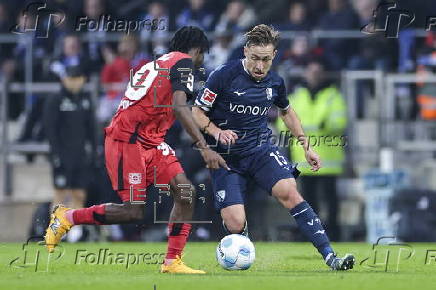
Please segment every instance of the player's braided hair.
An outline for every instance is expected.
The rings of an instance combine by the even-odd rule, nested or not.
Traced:
[[[265,46],[271,44],[276,48],[280,38],[279,32],[277,31],[271,26],[263,24],[261,24],[256,26],[245,34],[246,40],[245,46],[258,45]]]
[[[174,36],[171,40],[169,46],[169,51],[177,51],[185,53],[188,53],[190,49],[195,48],[199,48],[201,52],[209,52],[209,43],[207,38],[204,32],[200,28],[192,26],[185,26],[176,31]]]

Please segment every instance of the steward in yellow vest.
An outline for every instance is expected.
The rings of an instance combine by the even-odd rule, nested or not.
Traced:
[[[299,169],[303,175],[339,175],[343,173],[343,169],[345,158],[344,148],[347,144],[347,139],[344,133],[347,123],[346,107],[343,97],[337,88],[323,81],[312,88],[308,87],[310,86],[297,88],[294,93],[289,95],[290,104],[301,120],[302,126],[311,146],[320,157],[323,167],[317,172],[311,171],[309,166],[306,161],[304,151],[298,142],[297,136],[293,136],[291,140],[288,141],[291,158],[293,162],[299,163]],[[287,128],[280,118],[276,124],[279,132],[284,136]]]

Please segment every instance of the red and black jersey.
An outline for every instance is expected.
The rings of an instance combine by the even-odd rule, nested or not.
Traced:
[[[184,91],[188,95],[192,95],[194,79],[193,74],[193,65],[191,57],[187,54],[179,52],[170,52],[153,61],[146,64],[137,71],[128,85],[125,93],[120,103],[118,110],[114,116],[109,126],[104,129],[107,136],[113,139],[128,142],[135,142],[138,140],[147,147],[154,147],[163,142],[167,131],[172,125],[175,120],[172,104],[173,102],[173,93],[178,90]]]

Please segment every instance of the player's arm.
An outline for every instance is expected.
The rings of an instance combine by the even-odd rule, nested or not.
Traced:
[[[312,166],[311,171],[318,171],[321,167],[321,163],[320,159],[318,155],[311,147],[302,127],[301,122],[296,113],[291,107],[288,99],[286,95],[286,89],[282,78],[278,91],[278,98],[274,101],[275,105],[279,108],[280,112],[280,116],[284,123],[286,127],[290,130],[292,135],[297,137],[300,143],[303,147],[305,151],[305,156],[308,163]]]
[[[235,143],[238,138],[238,136],[234,131],[230,130],[223,130],[216,126],[209,118],[204,110],[199,107],[193,107],[193,117],[198,126],[203,132],[212,136],[221,143],[225,145],[231,145]]]
[[[170,79],[173,90],[173,110],[176,117],[184,128],[194,141],[196,148],[199,149],[202,156],[206,164],[207,168],[216,169],[221,167],[229,169],[224,159],[217,153],[209,148],[204,138],[198,128],[193,119],[191,110],[187,105],[188,94],[192,94],[193,83],[193,78],[191,74],[188,80],[185,79],[186,73],[178,69],[181,68],[193,68],[192,60],[188,59],[183,59],[173,66],[170,72]]]
[[[312,166],[311,171],[318,171],[321,167],[321,162],[319,157],[317,153],[313,151],[309,143],[307,138],[304,133],[301,122],[296,113],[290,106],[285,110],[280,110],[280,116],[286,126],[291,132],[293,136],[296,136],[301,143],[305,151],[305,156],[308,163]]]
[[[193,107],[193,115],[194,119],[201,130],[205,133],[210,135],[222,144],[226,145],[230,145],[235,143],[238,138],[238,136],[234,131],[230,130],[223,130],[214,124],[207,115],[207,113],[213,105],[215,101],[223,86],[223,82],[221,78],[221,71],[218,69],[210,74],[202,91],[197,97],[195,103],[198,107]]]
[[[173,95],[173,109],[176,117],[193,140],[195,140],[194,145],[199,149],[202,156],[206,164],[206,168],[217,169],[221,167],[229,169],[224,159],[217,153],[209,148],[205,140],[194,121],[192,117],[192,113],[186,105],[187,95],[182,91],[175,91]]]

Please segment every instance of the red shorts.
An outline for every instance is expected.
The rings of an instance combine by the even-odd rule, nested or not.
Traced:
[[[145,149],[139,142],[132,144],[107,137],[105,139],[105,160],[107,171],[111,181],[113,189],[117,191],[123,202],[129,201],[132,202],[143,202],[146,198],[146,189],[149,185],[154,184],[162,190],[169,190],[169,181],[177,175],[184,172],[177,158],[173,149],[166,143],[162,143],[155,148]]]

